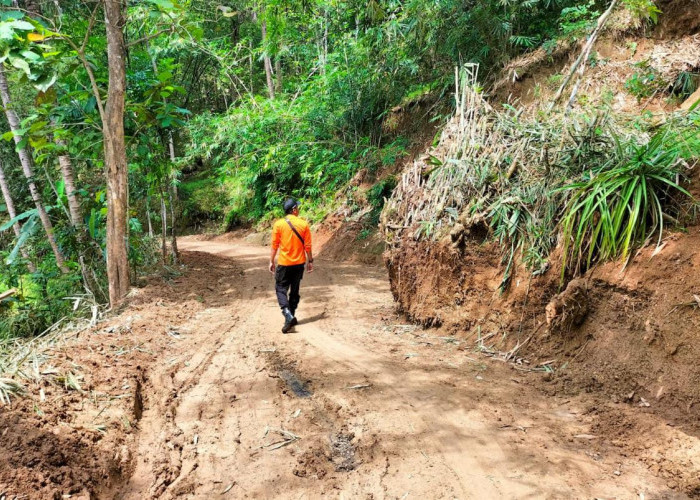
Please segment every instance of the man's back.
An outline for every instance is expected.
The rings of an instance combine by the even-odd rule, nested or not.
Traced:
[[[294,215],[290,214],[284,218],[277,221],[273,226],[272,239],[272,249],[279,248],[278,265],[285,266],[299,265],[306,263],[306,252],[311,252],[311,233],[308,223],[304,220]],[[304,241],[303,245],[301,240],[294,232],[289,224],[290,222],[299,235]]]

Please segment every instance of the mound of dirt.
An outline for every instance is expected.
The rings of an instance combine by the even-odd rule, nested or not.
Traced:
[[[700,228],[694,226],[687,235],[675,234],[665,240],[662,249],[647,248],[637,256],[634,262],[621,275],[619,263],[611,263],[594,270],[589,277],[590,312],[580,326],[571,328],[571,337],[565,341],[560,334],[553,333],[539,340],[534,351],[542,356],[559,357],[563,361],[576,354],[576,360],[561,374],[560,387],[569,392],[575,392],[581,389],[608,394],[613,401],[623,401],[662,416],[671,424],[678,425],[700,437],[700,369],[697,362],[700,356]]]
[[[315,235],[317,245],[320,249],[319,256],[338,262],[357,262],[370,265],[380,265],[382,261],[382,255],[384,251],[384,239],[376,227],[368,227],[361,221],[352,222],[344,221],[342,215],[336,215],[328,217]]]
[[[27,491],[31,498],[61,498],[61,494],[89,500],[96,492],[101,491],[120,480],[128,464],[129,454],[121,439],[113,439],[113,434],[105,438],[97,429],[73,428],[65,422],[62,426],[60,415],[52,415],[49,421],[39,416],[25,405],[4,415],[0,424],[0,434],[3,443],[0,449],[0,464],[5,464],[0,471],[0,497],[14,498],[21,491]]]
[[[385,263],[389,272],[392,293],[400,309],[412,320],[426,326],[444,326],[453,331],[469,331],[479,320],[488,316],[488,311],[504,302],[494,292],[500,281],[498,270],[500,262],[494,245],[468,244],[462,252],[446,242],[435,244],[431,242],[416,242],[408,235],[403,241],[399,252],[388,251],[385,255]]]

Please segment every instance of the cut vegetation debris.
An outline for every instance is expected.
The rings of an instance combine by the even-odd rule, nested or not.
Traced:
[[[6,378],[0,378],[0,402],[7,405],[11,404],[10,396],[18,396],[23,395],[25,391],[24,387],[14,380]]]
[[[262,448],[272,451],[289,445],[301,439],[301,437],[281,428],[276,428],[266,427],[263,438],[267,437],[269,433],[276,434],[282,436],[283,440],[279,441],[275,441],[269,444],[263,445]]]
[[[672,116],[662,126],[639,132],[639,124],[628,118],[597,110],[570,116],[554,113],[530,117],[521,109],[506,105],[502,111],[493,109],[477,89],[475,68],[467,66],[456,80],[461,95],[455,115],[444,129],[439,144],[406,170],[382,213],[381,224],[390,252],[398,251],[405,239],[436,241],[449,237],[455,249],[462,249],[468,240],[494,239],[500,243],[504,271],[500,287],[503,292],[509,285],[516,265],[521,261],[535,276],[547,270],[551,252],[560,240],[564,246],[563,272],[576,274],[599,260],[629,256],[632,250],[654,236],[659,243],[665,227],[675,225],[689,209],[690,195],[682,185],[694,158],[700,157],[700,138],[696,130],[700,123],[700,114],[697,110]]]
[[[102,315],[103,308],[96,306],[93,301],[80,297],[70,297],[76,306],[87,308],[90,314],[85,314],[82,319],[62,320],[53,325],[40,335],[30,339],[18,338],[0,339],[0,402],[9,403],[9,395],[19,396],[26,393],[22,381],[36,383],[43,379],[61,385],[66,389],[80,392],[84,392],[81,386],[82,375],[76,372],[80,367],[74,364],[60,371],[51,363],[55,360],[54,352],[73,341],[80,333],[94,326]]]
[[[372,387],[372,385],[370,384],[358,384],[346,388],[346,389],[351,390],[355,390],[364,389]]]

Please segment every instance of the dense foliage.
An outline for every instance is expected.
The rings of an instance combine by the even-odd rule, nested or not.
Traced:
[[[208,225],[223,229],[266,220],[279,211],[280,200],[290,195],[303,199],[307,215],[318,221],[336,201],[334,194],[363,169],[372,187],[366,193],[368,227],[376,226],[384,199],[390,195],[396,180],[383,172],[412,146],[409,128],[392,126],[392,112],[425,101],[431,106],[422,119],[435,121],[449,114],[454,66],[467,62],[480,63],[483,83],[495,78],[506,60],[536,47],[553,48],[558,40],[584,38],[605,6],[603,2],[582,3],[571,0],[487,0],[473,3],[460,0],[133,0],[125,3],[117,0],[0,0],[0,84],[6,80],[5,113],[0,117],[2,182],[7,189],[0,207],[0,291],[15,287],[17,293],[0,304],[0,335],[34,335],[72,311],[77,296],[103,303],[111,297],[106,259],[110,244],[108,229],[111,164],[103,148],[114,136],[104,111],[119,79],[107,55],[123,56],[126,63],[126,92],[118,97],[124,101],[125,150],[128,161],[128,229],[115,240],[127,241],[130,275],[152,271],[155,263],[177,264],[176,233]],[[107,37],[106,6],[116,6],[123,18],[124,48]],[[638,79],[629,84],[630,92],[641,97],[650,91],[648,70],[641,67]],[[649,0],[627,0],[626,6],[656,15]],[[677,84],[679,94],[693,88],[694,74]]]

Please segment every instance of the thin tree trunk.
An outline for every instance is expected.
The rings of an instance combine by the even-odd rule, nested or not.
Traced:
[[[82,210],[75,185],[75,177],[71,159],[68,154],[59,154],[58,159],[64,183],[66,196],[68,200],[69,214],[72,227],[74,228],[79,245],[78,252],[78,260],[83,278],[84,285],[87,292],[91,294],[98,300],[102,300],[106,299],[93,270],[89,268],[86,262],[85,255],[92,251],[92,247],[90,243],[97,246],[95,242],[91,240],[84,223]],[[61,139],[55,138],[55,142],[61,150],[66,150],[66,143]],[[102,254],[98,246],[97,251],[89,254],[93,257]]]
[[[175,204],[177,200],[177,189],[174,182],[174,177],[173,169],[176,159],[174,141],[174,137],[171,129],[167,129],[168,139],[168,150],[171,163],[170,176],[170,180],[168,188],[168,192],[171,216],[171,253],[172,263],[177,265],[179,261],[179,255],[177,243],[176,227]],[[158,72],[157,63],[155,57],[148,50],[148,44],[146,44],[146,48],[150,56],[154,73],[157,77]],[[167,106],[167,99],[163,97],[163,104]]]
[[[148,231],[149,237],[153,238],[153,230],[151,214],[150,209],[150,195],[147,195],[146,202],[146,211],[148,227]]]
[[[251,95],[255,93],[254,88],[255,90],[254,83],[254,72],[253,51],[252,40],[249,40],[249,56],[248,60],[249,64],[250,82]]]
[[[267,54],[267,50],[265,50],[263,58],[267,84],[268,92],[270,99],[275,99],[275,92],[273,80],[272,64],[269,55]],[[262,36],[262,41],[264,47],[267,39],[267,29],[266,22],[264,19],[261,24]]]
[[[124,117],[126,82],[125,49],[123,30],[122,2],[118,0],[104,0],[104,10],[106,31],[109,78],[108,94],[103,121],[105,165],[107,181],[107,268],[110,305],[114,307],[119,305],[128,292],[130,283],[127,248],[128,180],[124,127]]]
[[[162,250],[162,254],[163,261],[164,263],[167,255],[167,212],[164,195],[163,191],[161,186],[161,228]]]
[[[0,187],[10,219],[14,219],[17,215],[15,207],[4,172],[2,165],[0,163]],[[33,262],[30,261],[26,250],[22,249],[21,253],[27,264],[28,269],[33,273],[36,272],[36,268]],[[19,239],[21,232],[21,225],[18,221],[14,223],[13,228],[15,234]]]
[[[38,213],[40,219],[55,257],[57,265],[63,273],[68,273],[69,270],[65,263],[64,258],[57,245],[53,231],[53,227],[41,199],[40,193],[34,181],[33,166],[32,159],[27,148],[20,149],[18,153],[24,174],[27,180],[30,193],[37,209]],[[20,122],[17,114],[12,107],[12,100],[9,92],[9,88],[4,68],[1,64],[0,66],[0,93],[8,122],[12,131],[15,132],[20,129]],[[19,135],[15,135],[14,139],[17,146],[21,141]]]
[[[83,219],[82,212],[75,185],[75,178],[71,159],[69,155],[65,154],[59,154],[58,160],[64,183],[66,196],[68,201],[69,212],[72,225],[76,230],[79,230],[79,237],[82,238],[83,228]],[[60,149],[65,150],[66,146],[65,142],[61,139],[55,139],[55,142]]]
[[[592,48],[596,41],[598,36],[615,7],[618,0],[613,0],[608,8],[599,18],[595,28],[584,45],[582,52],[572,65],[563,81],[549,105],[547,110],[551,111],[561,97],[565,89],[583,62],[583,67],[580,71],[578,80],[571,94],[569,101],[570,106],[577,91],[581,76],[585,70],[586,64]]]
[[[176,187],[172,181],[168,192],[169,198],[171,217],[171,254],[172,264],[177,265],[179,262],[179,253],[177,245],[176,227],[176,220],[175,205],[177,194]]]
[[[171,252],[173,264],[177,265],[179,262],[179,254],[177,242],[176,225],[176,204],[178,201],[178,196],[177,187],[175,183],[175,177],[173,169],[171,169],[171,180],[169,188],[169,197],[171,213]],[[171,130],[167,131],[169,137],[168,142],[171,164],[174,164],[176,160],[173,134]]]
[[[283,80],[282,72],[281,67],[281,62],[279,57],[276,57],[275,62],[275,75],[276,79],[275,84],[275,90],[278,94],[282,92]]]
[[[326,69],[328,50],[328,14],[327,9],[324,12],[324,32],[322,40],[321,53],[322,55],[321,60],[322,64],[321,69],[321,74],[326,75]]]
[[[592,34],[582,55],[582,64],[579,65],[577,79],[572,89],[566,108],[565,113],[568,114],[571,110],[573,106],[575,98],[582,80],[585,70],[588,65],[588,61],[592,49],[598,36],[606,22],[612,13],[616,5],[618,0],[612,0],[611,4],[604,14],[599,19],[596,28]]]

